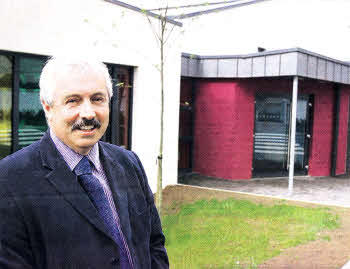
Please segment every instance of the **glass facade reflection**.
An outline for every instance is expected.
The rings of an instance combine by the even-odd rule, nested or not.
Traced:
[[[306,100],[301,100],[299,99],[297,103],[296,127],[296,139],[295,144],[296,142],[295,153],[295,169],[298,170],[304,169],[306,155],[306,151],[307,125],[307,115],[308,101]]]
[[[254,170],[261,170],[265,171],[269,170],[273,171],[284,170],[287,168],[289,136],[290,114],[290,101],[288,98],[270,97],[262,97],[258,96],[256,99],[256,106],[255,125],[254,158],[255,166]]]
[[[19,140],[19,149],[26,146],[41,138],[47,129],[47,125],[42,107],[40,101],[40,97],[39,80],[41,71],[45,61],[42,59],[27,57],[21,57],[19,63],[19,134],[18,132]]]
[[[0,159],[11,153],[11,120],[12,98],[12,83],[13,85],[12,76],[12,57],[5,55],[0,55]]]

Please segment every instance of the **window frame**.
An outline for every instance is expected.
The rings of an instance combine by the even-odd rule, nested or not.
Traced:
[[[129,117],[128,122],[128,135],[126,149],[131,150],[132,132],[132,128],[133,96],[133,73],[134,68],[131,66],[121,65],[119,64],[105,63],[110,71],[111,69],[111,74],[113,95],[111,99],[110,108],[110,123],[102,140],[111,144],[120,145],[120,141],[119,140],[120,136],[120,132],[119,124],[119,102],[118,98],[119,94],[117,84],[118,84],[117,73],[118,68],[126,68],[129,76],[128,86],[129,85],[130,92],[128,108],[128,113]]]

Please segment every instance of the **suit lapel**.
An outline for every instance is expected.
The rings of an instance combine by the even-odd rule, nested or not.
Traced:
[[[129,219],[127,187],[127,180],[124,169],[117,160],[113,160],[104,149],[103,145],[100,142],[100,155],[101,159],[106,175],[108,179],[117,212],[123,233],[125,237],[129,240],[131,240],[131,233]]]
[[[74,173],[70,170],[68,166],[60,155],[47,132],[41,141],[40,152],[44,167],[48,168],[48,172],[46,176],[47,180],[51,183],[67,202],[93,225],[108,236],[112,238],[99,216],[97,211],[89,197],[80,185]]]

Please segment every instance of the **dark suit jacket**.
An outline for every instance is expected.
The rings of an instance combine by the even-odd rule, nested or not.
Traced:
[[[41,140],[7,157],[0,161],[0,268],[33,268],[37,269],[46,268],[50,269],[63,268],[71,269],[90,268],[119,268],[118,246],[111,238],[100,219],[94,206],[61,156],[54,145],[47,132]],[[149,187],[145,173],[138,157],[131,152],[110,144],[99,142],[100,156],[111,188],[124,235],[131,252],[134,268],[169,268],[168,259],[164,245],[164,238],[159,217],[155,207],[152,193]]]

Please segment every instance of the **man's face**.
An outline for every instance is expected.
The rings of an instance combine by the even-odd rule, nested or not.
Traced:
[[[56,75],[55,79],[52,105],[50,106],[43,101],[43,106],[46,112],[50,128],[61,141],[78,153],[86,155],[94,145],[104,134],[108,125],[109,119],[109,98],[105,80],[103,76],[94,72],[90,71],[84,74],[74,71],[69,73]]]

